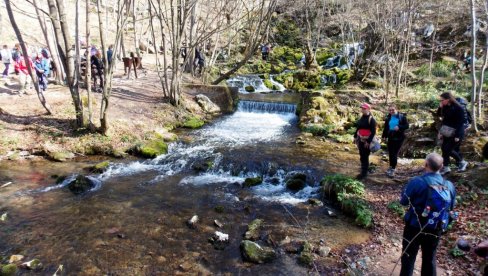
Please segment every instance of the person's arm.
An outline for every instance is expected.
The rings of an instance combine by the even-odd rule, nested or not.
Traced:
[[[390,115],[389,117],[388,115],[386,119],[385,118],[384,128],[382,134],[382,138],[384,139],[388,138],[389,126]]]
[[[367,140],[368,143],[371,143],[373,139],[376,134],[376,122],[374,118],[371,118],[370,129],[371,133]]]
[[[404,131],[408,129],[409,129],[409,125],[408,121],[406,117],[406,115],[402,115],[401,118],[400,122],[399,123],[399,129],[400,131]]]
[[[402,191],[400,199],[400,204],[404,206],[408,206],[413,203],[411,202],[412,198],[414,198],[420,185],[418,185],[418,179],[417,177],[410,180]]]

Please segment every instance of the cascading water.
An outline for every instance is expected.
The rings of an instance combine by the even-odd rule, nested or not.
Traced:
[[[167,177],[183,173],[193,172],[195,168],[204,163],[213,165],[203,173],[182,178],[180,184],[191,184],[196,185],[225,182],[230,183],[242,183],[246,177],[263,176],[263,185],[252,189],[257,196],[267,200],[274,200],[291,203],[306,201],[318,188],[309,186],[303,190],[295,193],[286,189],[285,180],[289,175],[294,173],[295,169],[286,168],[290,172],[285,172],[284,168],[269,168],[273,158],[262,154],[256,155],[257,161],[247,155],[254,150],[258,152],[260,147],[269,148],[271,144],[286,140],[297,119],[296,114],[296,105],[287,103],[275,103],[252,101],[240,101],[235,113],[209,126],[197,131],[193,134],[194,141],[190,144],[178,142],[170,145],[168,154],[162,155],[152,160],[135,162],[127,164],[117,164],[110,166],[106,172],[94,177],[98,180],[103,182],[115,177],[134,175],[151,171],[157,171],[157,176],[145,183],[156,184]],[[68,181],[64,183],[43,189],[45,191],[63,187]],[[242,155],[242,159],[234,157]]]
[[[262,79],[257,75],[240,75],[233,78],[228,79],[227,82],[228,86],[238,87],[240,93],[246,94],[250,92],[246,91],[246,87],[250,87],[249,86],[253,87],[254,91],[252,92],[268,92],[272,91],[272,90],[265,86],[265,85]]]

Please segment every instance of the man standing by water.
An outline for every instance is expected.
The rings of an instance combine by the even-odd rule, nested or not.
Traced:
[[[421,176],[415,177],[409,181],[401,195],[400,203],[405,206],[410,206],[405,216],[405,226],[403,234],[401,265],[400,276],[409,276],[413,275],[414,266],[419,248],[422,248],[422,258],[421,275],[436,275],[436,252],[439,242],[441,234],[445,231],[453,213],[452,211],[455,204],[456,191],[453,185],[450,181],[444,180],[439,172],[443,165],[443,159],[438,153],[430,153],[425,160],[425,173]]]

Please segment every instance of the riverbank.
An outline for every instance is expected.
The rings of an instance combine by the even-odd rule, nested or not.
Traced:
[[[128,79],[120,68],[115,74],[109,112],[110,128],[109,135],[105,136],[80,129],[74,129],[74,109],[68,87],[50,84],[45,96],[53,111],[53,115],[46,115],[33,89],[28,95],[18,93],[19,87],[16,75],[11,75],[9,79],[0,82],[0,129],[2,133],[0,140],[0,159],[14,160],[24,158],[35,158],[39,156],[58,161],[57,156],[61,159],[70,159],[77,156],[100,155],[123,157],[136,145],[143,143],[154,137],[161,137],[167,142],[173,141],[177,138],[170,132],[178,127],[199,127],[205,122],[232,109],[234,93],[226,93],[226,88],[213,87],[209,89],[200,85],[197,90],[194,83],[198,84],[198,80],[186,76],[184,81],[192,85],[183,87],[183,104],[179,107],[174,107],[163,99],[159,78],[152,68],[154,64],[147,64],[147,70],[140,71],[138,79]],[[220,105],[218,110],[209,112],[201,107],[195,99],[198,94],[206,95]],[[96,92],[93,95],[93,122],[99,124],[101,94]],[[86,90],[81,93],[86,113],[87,101]]]

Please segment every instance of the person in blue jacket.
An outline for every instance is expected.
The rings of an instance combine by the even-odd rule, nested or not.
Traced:
[[[392,104],[388,108],[389,113],[385,121],[382,137],[387,142],[387,146],[389,155],[389,163],[390,167],[387,171],[387,176],[393,177],[397,166],[398,154],[403,143],[405,139],[405,130],[409,129],[409,124],[407,120],[406,115],[398,112],[396,105]]]
[[[41,52],[39,52],[34,62],[34,66],[38,79],[39,89],[40,89],[45,92],[47,89],[48,82],[47,77],[49,75],[50,69],[50,64],[49,60],[44,57]]]
[[[439,172],[443,165],[443,159],[438,153],[430,153],[425,160],[425,173],[410,180],[402,192],[400,202],[403,206],[410,206],[404,218],[405,224],[403,235],[400,276],[412,276],[415,262],[419,248],[422,248],[422,258],[421,275],[436,275],[436,252],[442,232],[440,228],[431,229],[426,227],[427,222],[423,220],[424,216],[423,213],[426,207],[431,191],[430,185],[443,185],[449,193],[451,198],[449,212],[451,213],[455,205],[456,192],[454,186],[450,181],[444,180],[442,176]]]

